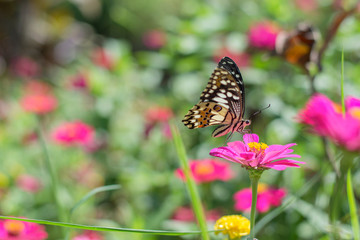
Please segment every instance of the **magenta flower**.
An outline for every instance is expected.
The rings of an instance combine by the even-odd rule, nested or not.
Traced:
[[[72,239],[73,240],[102,240],[104,239],[102,235],[100,233],[93,231],[91,231],[87,230],[82,233],[82,234],[74,236]]]
[[[80,145],[84,147],[88,145],[90,143],[95,141],[95,131],[93,127],[84,123],[80,121],[74,121],[72,122],[66,122],[55,128],[52,134],[52,137],[55,142],[62,145],[69,146]]]
[[[38,75],[40,71],[40,68],[38,64],[33,60],[29,58],[25,57],[18,57],[12,64],[12,69],[15,74],[21,77],[30,78],[34,77]]]
[[[196,220],[196,218],[193,211],[191,207],[190,207],[183,206],[176,209],[172,217],[173,221],[174,220],[185,222],[195,222]],[[206,220],[211,221],[215,221],[219,218],[220,218],[222,214],[219,210],[215,209],[211,210],[209,210],[205,211],[205,216]]]
[[[312,131],[316,134],[330,138],[335,144],[340,145],[351,151],[360,151],[360,99],[352,97],[346,98],[345,105],[345,114],[343,115],[341,110],[341,106],[333,102],[325,96],[320,94],[317,94],[310,98],[304,109],[301,110],[298,115],[300,122],[310,126]]]
[[[256,209],[261,213],[267,212],[271,207],[275,207],[280,206],[283,199],[286,195],[286,190],[283,188],[278,189],[269,187],[265,184],[259,184],[258,189],[257,202]],[[234,205],[235,210],[240,211],[251,211],[252,192],[251,188],[246,188],[241,190],[234,194],[235,206]]]
[[[269,146],[264,143],[259,143],[259,137],[255,134],[245,134],[243,137],[244,142],[240,141],[228,142],[227,146],[223,147],[215,148],[210,151],[210,155],[228,160],[233,162],[240,163],[244,167],[248,169],[268,169],[283,170],[289,167],[300,167],[296,164],[304,164],[304,162],[288,159],[289,158],[299,158],[299,155],[291,154],[293,150],[289,148],[297,144],[293,143],[285,145],[271,145]]]
[[[84,73],[77,73],[77,74],[71,77],[70,78],[70,86],[75,89],[86,90],[87,90],[89,86],[88,81],[87,75]]]
[[[48,234],[46,232],[43,226],[35,223],[30,222],[26,222],[14,220],[1,220],[0,223],[0,239],[3,240],[40,240],[47,239]]]
[[[151,49],[157,49],[162,47],[166,44],[167,40],[167,38],[166,33],[161,30],[150,30],[143,35],[143,42],[145,46]]]
[[[271,50],[275,49],[276,35],[280,32],[280,28],[275,24],[269,21],[262,21],[264,22],[259,22],[252,25],[249,30],[248,35],[248,40],[250,45],[254,47],[264,49]]]
[[[40,180],[33,176],[27,174],[23,174],[18,177],[16,181],[18,187],[27,192],[31,193],[35,193],[42,189],[42,185],[40,181]]]
[[[189,163],[192,176],[196,183],[202,183],[211,182],[217,180],[226,181],[232,178],[233,178],[233,172],[231,171],[230,164],[216,160],[212,159],[203,159],[205,160],[200,160],[190,161]],[[175,172],[176,176],[185,181],[185,177],[182,169],[177,169]]]

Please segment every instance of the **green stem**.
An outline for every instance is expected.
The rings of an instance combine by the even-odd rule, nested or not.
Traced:
[[[250,227],[250,239],[253,240],[255,236],[255,230],[254,232],[255,222],[256,213],[257,197],[258,183],[260,178],[263,171],[264,170],[260,170],[250,169],[248,170],[251,182],[252,192],[252,201],[251,208]]]
[[[186,154],[185,148],[177,127],[172,123],[171,129],[176,150],[183,169],[186,180],[186,183],[190,196],[195,215],[199,224],[203,240],[210,240],[208,233],[205,216],[198,191],[195,183],[192,177],[191,178],[191,173]]]
[[[67,221],[66,216],[64,213],[63,208],[59,200],[58,195],[58,184],[56,172],[53,167],[52,164],[50,157],[41,128],[41,120],[39,116],[38,118],[37,130],[37,134],[39,138],[40,144],[42,148],[44,154],[46,167],[49,174],[50,174],[51,190],[52,196],[57,208],[58,216],[59,220],[62,221]],[[66,230],[62,227],[63,234],[66,235]]]

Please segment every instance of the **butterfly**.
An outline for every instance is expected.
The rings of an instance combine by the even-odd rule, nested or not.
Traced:
[[[275,49],[277,54],[285,58],[289,62],[293,64],[298,65],[306,70],[309,62],[316,62],[317,53],[314,51],[315,45],[319,37],[319,33],[310,25],[306,23],[300,23],[294,31],[288,32],[280,32],[276,39],[276,44]]]
[[[224,57],[220,61],[211,76],[206,87],[201,94],[199,103],[193,106],[193,108],[189,110],[182,121],[186,127],[190,129],[199,128],[215,125],[219,125],[212,134],[213,137],[219,137],[229,133],[237,132],[241,133],[246,132],[245,127],[251,124],[251,120],[244,120],[243,117],[245,109],[245,90],[243,80],[239,69],[234,61],[228,57]]]

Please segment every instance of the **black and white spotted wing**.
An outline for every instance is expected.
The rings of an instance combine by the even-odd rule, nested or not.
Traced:
[[[213,133],[214,137],[222,136],[230,132],[238,131],[242,132],[245,127],[251,123],[248,120],[244,121],[243,116],[245,108],[244,87],[242,76],[237,66],[233,60],[228,57],[224,57],[218,64],[211,76],[207,85],[200,97],[200,102],[193,107],[184,117],[183,121],[186,126],[191,129],[204,127],[214,125],[220,125]]]

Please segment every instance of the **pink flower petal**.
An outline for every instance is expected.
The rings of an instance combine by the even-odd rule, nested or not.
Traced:
[[[247,144],[251,142],[259,142],[259,138],[257,134],[245,134],[243,137],[243,139],[246,145]]]

